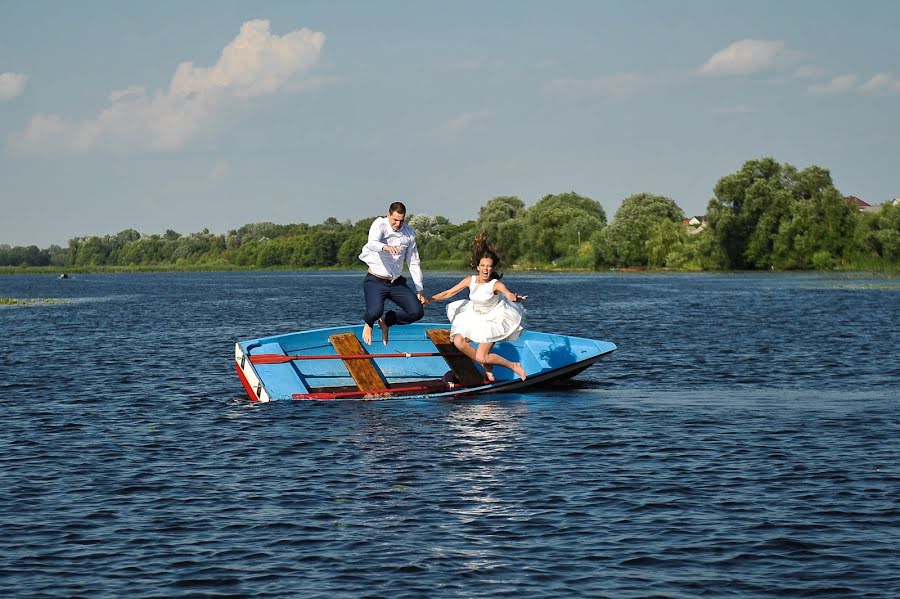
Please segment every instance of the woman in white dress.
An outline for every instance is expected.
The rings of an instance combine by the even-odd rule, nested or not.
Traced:
[[[450,336],[457,348],[463,353],[483,366],[487,379],[494,382],[493,367],[497,365],[510,369],[524,381],[526,374],[520,363],[510,361],[490,351],[495,343],[518,338],[524,327],[525,309],[519,304],[528,297],[511,292],[500,280],[502,274],[496,270],[500,262],[500,258],[488,243],[484,234],[480,234],[476,239],[471,265],[478,274],[463,279],[454,286],[431,297],[428,301],[442,301],[455,296],[465,288],[469,288],[469,299],[451,302],[447,307],[447,314],[451,324]],[[478,343],[477,348],[473,348],[470,342]]]

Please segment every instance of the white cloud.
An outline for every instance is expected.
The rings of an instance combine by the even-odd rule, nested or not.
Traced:
[[[823,83],[810,85],[807,90],[811,95],[829,95],[851,93],[874,95],[900,95],[900,80],[887,73],[878,73],[862,84],[857,85],[858,77],[853,74],[847,74],[835,77]]]
[[[127,101],[130,99],[137,99],[145,95],[146,91],[143,86],[133,85],[125,89],[113,91],[109,96],[109,99],[112,104],[121,100]]]
[[[27,75],[16,73],[8,72],[6,73],[0,73],[0,102],[8,101],[22,94],[23,93],[28,79]]]
[[[196,67],[191,61],[179,64],[167,89],[149,95],[143,86],[136,85],[110,93],[109,106],[92,119],[73,121],[54,114],[35,115],[26,129],[10,137],[12,145],[22,151],[44,151],[83,152],[98,148],[144,150],[172,150],[182,147],[203,130],[212,126],[221,115],[240,102],[281,91],[291,91],[298,86],[297,79],[309,71],[318,63],[326,35],[303,28],[280,36],[271,34],[268,20],[251,20],[243,24],[238,35],[223,49],[218,61],[212,67]],[[323,84],[314,80],[307,88]]]
[[[482,121],[491,118],[494,114],[492,110],[484,109],[476,112],[466,112],[450,119],[444,122],[439,128],[442,132],[455,132],[469,127],[478,121]]]
[[[545,91],[550,95],[569,97],[587,95],[596,96],[620,97],[629,95],[648,85],[650,81],[647,76],[640,73],[620,73],[609,77],[597,79],[559,79],[552,81],[546,86]]]
[[[726,48],[715,53],[699,70],[700,74],[715,76],[749,75],[775,69],[793,58],[795,53],[787,51],[782,41],[745,39],[731,44]]]
[[[879,73],[860,86],[859,91],[864,94],[881,95],[900,95],[900,80],[887,73]]]
[[[823,83],[810,85],[807,89],[810,94],[815,95],[830,95],[847,93],[853,90],[857,79],[855,75],[851,74],[847,74],[834,77],[828,81]]]
[[[825,70],[817,66],[807,64],[809,65],[802,65],[795,70],[793,77],[797,79],[814,80],[823,78],[826,74]]]

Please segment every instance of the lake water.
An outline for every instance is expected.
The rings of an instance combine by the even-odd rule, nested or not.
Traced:
[[[66,299],[64,303],[0,308],[0,329],[5,349],[0,367],[0,597],[591,597],[800,596],[897,597],[900,585],[900,279],[841,274],[509,274],[505,283],[528,298],[528,325],[534,329],[612,340],[620,349],[580,375],[568,387],[470,399],[250,403],[235,374],[232,359],[235,340],[361,321],[362,272],[78,275],[68,281],[46,276],[0,276],[0,297]],[[426,273],[426,289],[432,293],[453,285],[463,273]],[[443,323],[445,303],[426,307],[426,320]]]

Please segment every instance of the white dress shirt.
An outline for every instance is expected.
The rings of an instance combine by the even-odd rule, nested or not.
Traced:
[[[368,242],[364,245],[359,258],[368,265],[370,272],[378,276],[395,280],[403,274],[404,261],[408,262],[409,270],[417,293],[423,291],[423,279],[414,231],[405,222],[398,231],[394,231],[391,226],[387,217],[377,217],[371,225],[368,237]],[[393,254],[382,249],[386,245],[400,247],[402,251],[398,254]]]

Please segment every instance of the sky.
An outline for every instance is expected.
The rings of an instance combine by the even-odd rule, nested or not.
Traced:
[[[65,246],[69,239],[135,229],[144,234],[222,232],[255,222],[318,224],[331,217],[353,222],[385,213],[390,202],[403,201],[411,214],[441,215],[458,224],[478,217],[478,209],[495,196],[518,196],[529,207],[546,195],[573,191],[601,203],[610,222],[623,199],[638,192],[669,196],[689,215],[703,215],[718,180],[763,155],[800,168],[816,165],[828,169],[839,191],[877,205],[900,195],[900,35],[900,3],[893,0],[837,1],[625,0],[359,1],[211,1],[157,2],[0,0],[0,245]]]

